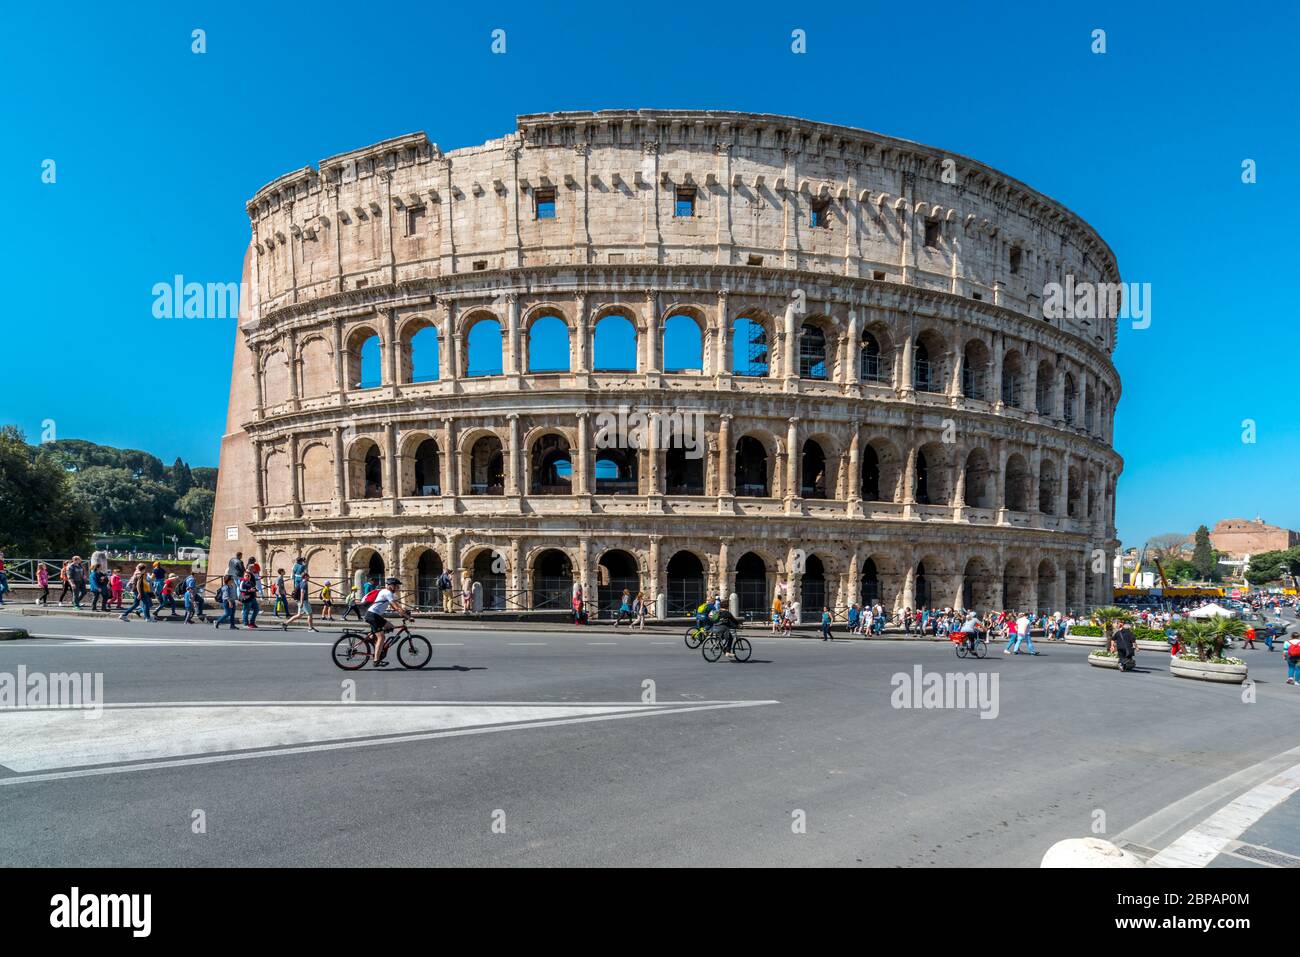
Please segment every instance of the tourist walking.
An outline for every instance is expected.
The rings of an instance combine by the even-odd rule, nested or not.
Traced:
[[[332,583],[327,579],[322,586],[320,595],[323,611],[323,619],[327,621],[333,621],[333,616],[332,612],[333,598]]]
[[[81,610],[81,601],[86,591],[86,570],[80,556],[74,556],[68,568],[68,579],[73,591],[73,606]]]
[[[289,613],[287,602],[285,573],[283,569],[277,570],[277,578],[273,585],[274,598],[273,613],[275,617],[280,618],[283,610],[283,616],[287,617]]]
[[[631,604],[632,598],[629,590],[625,588],[622,593],[616,619],[614,625],[615,629],[626,617],[629,622],[629,630],[634,622],[634,617]]]
[[[145,564],[141,563],[136,566],[135,571],[130,580],[130,585],[134,599],[133,604],[120,616],[120,620],[127,621],[131,614],[142,608],[142,616],[145,621],[153,621],[151,614],[152,599],[150,578]]]
[[[192,624],[196,614],[200,621],[206,622],[205,608],[203,592],[195,576],[192,572],[184,581],[182,586],[183,590],[185,613],[184,623]]]
[[[257,599],[256,581],[251,571],[246,569],[244,576],[240,581],[239,590],[239,596],[243,604],[242,618],[244,627],[253,630],[257,628],[256,619],[260,611],[260,606]]]
[[[821,616],[821,624],[822,640],[827,641],[831,640],[831,631],[832,617],[828,608],[824,606]]]
[[[49,589],[49,572],[48,567],[44,562],[38,564],[37,577],[37,584],[41,591],[36,603],[43,606],[48,605]]]
[[[61,566],[59,575],[61,586],[61,590],[58,602],[58,606],[62,607],[67,596],[72,589],[72,587],[69,577],[70,560],[65,560]]]
[[[346,621],[350,615],[355,612],[358,621],[362,621],[362,614],[359,605],[359,589],[357,584],[353,582],[349,589],[348,593],[345,600],[345,608],[342,615],[342,619]]]
[[[1030,632],[1032,627],[1031,619],[1027,613],[1023,613],[1018,617],[1008,622],[1008,642],[1004,650],[1004,654],[1020,653],[1019,648],[1022,643],[1026,644],[1028,654],[1034,655],[1038,654],[1033,644]]]
[[[100,610],[100,603],[103,599],[103,610],[108,611],[108,602],[104,597],[107,583],[103,573],[98,566],[93,566],[90,572],[89,585],[92,596],[91,612]]]
[[[228,575],[223,577],[222,582],[216,594],[216,600],[223,608],[224,614],[214,622],[214,628],[220,628],[222,624],[229,623],[230,630],[236,630],[236,603],[235,599],[236,591],[233,578]]]
[[[315,632],[319,630],[314,625],[313,610],[309,596],[310,580],[309,573],[304,569],[296,580],[296,589],[298,593],[297,613],[291,618],[282,623],[282,630],[287,631],[289,625],[294,623],[306,616],[309,631]]]
[[[120,571],[114,570],[109,579],[109,584],[114,608],[119,611],[122,609],[122,596],[124,589],[124,585]]]
[[[445,568],[438,577],[437,584],[441,599],[442,609],[445,614],[452,614],[454,610],[454,596],[453,583],[450,575]]]
[[[237,582],[241,581],[245,573],[245,566],[243,560],[242,552],[237,551],[234,557],[228,561],[227,575]]]
[[[170,620],[174,620],[178,617],[175,595],[179,577],[173,573],[165,578],[159,590],[159,602],[155,618],[160,616],[165,607],[170,611]]]
[[[643,631],[646,620],[648,616],[648,605],[643,592],[639,591],[633,603],[633,610],[635,617],[635,627]]]
[[[1287,668],[1287,684],[1294,685],[1300,682],[1300,635],[1295,635],[1288,639],[1284,649]]]

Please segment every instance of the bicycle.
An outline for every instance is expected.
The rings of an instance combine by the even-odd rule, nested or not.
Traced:
[[[708,634],[708,625],[697,625],[688,629],[685,634],[685,643],[688,648],[693,650],[700,647]]]
[[[969,653],[976,658],[986,658],[988,648],[987,641],[977,633],[971,636],[973,641],[967,642],[967,633],[957,632],[949,632],[949,640],[954,643],[956,656],[965,659]]]
[[[720,633],[708,632],[702,642],[701,649],[703,658],[710,663],[718,661],[722,656],[726,648],[727,638],[727,632]],[[737,635],[733,631],[730,649],[736,661],[741,662],[748,661],[752,653],[751,643],[746,639]]]
[[[425,637],[410,632],[408,623],[404,620],[402,624],[391,631],[385,633],[385,639],[378,658],[382,661],[390,648],[396,644],[398,662],[407,670],[417,670],[427,666],[432,656],[432,645]],[[361,669],[374,655],[375,640],[369,633],[355,632],[345,632],[333,645],[333,660],[338,668],[349,671]]]

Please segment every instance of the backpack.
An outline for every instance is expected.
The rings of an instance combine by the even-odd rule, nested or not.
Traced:
[[[1293,639],[1288,643],[1287,654],[1289,658],[1300,658],[1300,639]]]

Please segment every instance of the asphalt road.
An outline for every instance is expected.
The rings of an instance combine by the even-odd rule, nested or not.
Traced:
[[[958,661],[948,643],[781,640],[752,628],[753,661],[708,663],[672,636],[601,631],[519,633],[422,629],[436,645],[429,669],[341,672],[330,661],[331,634],[215,631],[208,627],[0,615],[0,624],[63,637],[0,643],[0,673],[102,672],[105,713],[98,719],[54,711],[0,711],[0,863],[7,866],[688,865],[1035,865],[1056,840],[1091,835],[1102,811],[1106,837],[1119,834],[1201,789],[1300,744],[1300,687],[1287,686],[1281,654],[1248,650],[1256,700],[1245,704],[1241,688],[1173,678],[1162,653],[1141,653],[1137,674],[1088,667],[1085,647],[1039,642],[1040,655]],[[984,719],[976,708],[897,708],[894,675],[911,675],[930,672],[996,676],[996,718]],[[1177,819],[1190,825],[1214,808],[1197,806]],[[342,704],[348,679],[355,680],[355,704]],[[654,705],[643,700],[647,680],[654,681]],[[165,702],[186,702],[185,708],[143,708]]]

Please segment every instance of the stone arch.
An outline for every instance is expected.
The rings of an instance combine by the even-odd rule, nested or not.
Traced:
[[[538,546],[530,551],[527,561],[529,572],[529,607],[535,609],[558,610],[570,608],[576,577],[574,571],[578,564],[566,550],[552,545]]]
[[[917,504],[930,505],[946,505],[950,503],[952,491],[950,479],[951,473],[948,449],[940,442],[932,441],[923,444],[917,448],[913,471],[913,499]]]
[[[1013,557],[1006,562],[1003,573],[1002,602],[1002,610],[1017,612],[1029,611],[1033,600],[1033,583],[1028,569],[1023,560],[1018,557]]]
[[[964,610],[992,610],[998,606],[1000,597],[1000,583],[990,562],[981,555],[973,555],[965,562],[962,579],[961,605]]]
[[[1051,361],[1044,359],[1038,363],[1035,390],[1035,410],[1041,415],[1051,415],[1054,411],[1055,389],[1055,371]]]
[[[529,463],[530,495],[569,495],[575,492],[575,482],[573,458],[569,439],[561,430],[540,428],[531,431],[525,444],[529,451]]]
[[[442,449],[438,438],[428,431],[420,430],[403,436],[401,459],[401,494],[411,496],[442,495]]]
[[[597,448],[591,454],[593,465],[593,486],[597,495],[634,495],[640,492],[639,456],[637,450],[626,448]]]
[[[996,508],[996,484],[994,471],[989,453],[983,447],[975,447],[967,453],[964,465],[964,502],[960,503],[972,508]]]
[[[1011,511],[1023,512],[1029,510],[1032,478],[1026,458],[1021,453],[1013,453],[1008,456],[1005,468],[1003,507]]]
[[[1056,599],[1057,569],[1053,561],[1048,558],[1043,558],[1038,563],[1036,573],[1035,606],[1033,610],[1039,613],[1049,613],[1055,610]]]
[[[384,496],[384,463],[383,450],[375,440],[368,436],[361,436],[353,441],[346,452],[347,472],[348,481],[347,490],[349,499],[380,498]]]
[[[311,442],[301,452],[302,484],[302,502],[313,504],[331,502],[335,495],[334,470],[334,461],[333,452],[329,445],[323,442]]]
[[[886,385],[891,385],[893,381],[893,367],[894,363],[892,339],[888,326],[883,322],[877,321],[869,324],[863,329],[859,343],[859,377],[862,382]]]
[[[289,504],[292,499],[292,480],[293,476],[289,457],[283,450],[273,449],[267,455],[264,462],[265,478],[265,501],[268,506],[277,506]]]
[[[977,400],[988,400],[988,381],[991,356],[989,349],[982,339],[977,337],[968,340],[963,350],[962,367],[962,393],[964,397]]]
[[[733,582],[738,601],[738,608],[734,610],[738,617],[766,617],[770,606],[772,575],[769,564],[754,550],[747,550],[737,557],[731,578]]]
[[[933,328],[928,328],[917,334],[914,340],[912,362],[912,379],[914,392],[941,393],[946,392],[946,359],[947,341],[941,333]]]
[[[665,566],[667,590],[665,594],[668,616],[692,615],[698,606],[706,600],[708,561],[690,549],[684,548],[674,552]]]
[[[410,551],[403,562],[403,567],[411,570],[407,573],[413,580],[408,593],[414,596],[414,603],[417,607],[425,609],[440,609],[440,594],[437,585],[438,580],[444,570],[444,564],[441,556],[434,548],[417,546]]]
[[[796,331],[798,339],[796,350],[798,358],[798,374],[800,378],[816,381],[835,381],[838,372],[837,353],[838,333],[831,318],[823,315],[805,316]]]
[[[613,306],[596,315],[592,329],[592,369],[597,372],[637,371],[640,337],[637,325],[624,311]]]
[[[299,344],[299,394],[304,399],[324,397],[334,392],[336,388],[334,357],[333,347],[324,335],[314,335],[306,338]]]
[[[290,398],[290,369],[286,354],[282,349],[276,348],[269,352],[262,360],[263,400],[263,407],[270,410],[286,405]]]
[[[364,581],[374,585],[382,585],[387,574],[386,562],[379,546],[359,545],[353,548],[348,559],[349,584],[356,579],[356,574],[360,572]],[[360,597],[364,598],[366,589],[363,585]]]
[[[744,432],[737,438],[733,456],[734,478],[733,486],[735,495],[739,497],[771,497],[773,493],[773,482],[776,457],[770,453],[768,447],[759,436],[751,432]]]
[[[860,496],[864,501],[897,502],[903,471],[903,456],[897,445],[891,439],[879,434],[861,443],[860,450]]]
[[[1039,470],[1038,495],[1038,510],[1045,515],[1057,515],[1057,502],[1058,480],[1056,463],[1052,458],[1044,456],[1040,461]]]
[[[1073,375],[1067,372],[1064,377],[1064,382],[1062,399],[1063,419],[1066,424],[1073,426],[1076,421],[1076,403],[1077,385]]]
[[[815,553],[804,556],[803,569],[800,575],[800,602],[806,620],[815,616],[819,617],[823,607],[830,607],[834,601],[828,586],[830,571],[820,554]]]
[[[662,367],[665,372],[676,373],[703,373],[709,370],[710,327],[706,316],[697,307],[679,306],[672,309],[664,318],[661,346]],[[670,357],[671,351],[677,351],[679,358]]]
[[[627,550],[619,547],[610,547],[602,552],[596,562],[596,609],[597,617],[612,618],[617,617],[624,589],[629,592],[629,599],[634,599],[642,587],[641,566],[636,556]]]
[[[489,310],[473,310],[461,319],[462,337],[465,346],[461,374],[467,378],[500,375],[504,370],[505,347],[501,320]]]
[[[1024,361],[1021,352],[1014,348],[1006,350],[1003,359],[1000,399],[1004,405],[1013,408],[1019,409],[1023,407]]]
[[[563,312],[552,307],[536,307],[527,313],[523,327],[521,338],[524,352],[523,368],[530,374],[542,373],[569,372],[572,368],[572,326]]]
[[[403,383],[418,383],[438,381],[441,376],[440,338],[438,329],[431,318],[422,314],[405,319],[396,332],[400,355],[399,381]]]
[[[772,375],[773,349],[776,325],[772,316],[759,310],[749,310],[735,317],[730,325],[729,334],[732,360],[730,372],[739,377],[767,378]]]
[[[462,473],[465,477],[463,495],[504,496],[505,472],[504,444],[500,434],[490,429],[474,429],[461,437]]]
[[[350,328],[344,335],[346,386],[350,389],[370,389],[383,385],[383,342],[377,327],[369,322],[364,322]]]
[[[677,495],[701,496],[706,494],[706,456],[694,454],[687,448],[674,445],[665,452],[665,494]]]
[[[507,574],[510,569],[506,552],[496,546],[477,543],[466,548],[461,554],[462,570],[462,581],[452,583],[456,587],[464,589],[463,579],[467,577],[471,583],[478,583],[481,592],[483,609],[493,611],[505,610],[508,605],[508,591]]]

